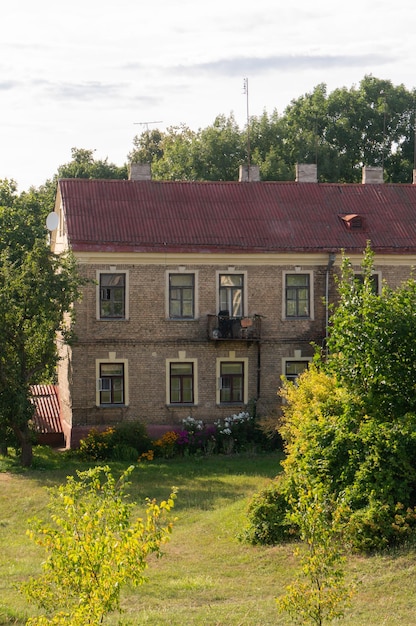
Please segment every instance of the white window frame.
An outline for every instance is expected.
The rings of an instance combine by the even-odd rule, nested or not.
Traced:
[[[114,269],[112,266],[108,269],[96,270],[96,320],[103,322],[123,322],[129,320],[129,270],[125,269]],[[101,274],[125,274],[125,313],[124,317],[120,318],[104,318],[100,316],[100,300],[101,302],[100,293],[100,278]]]
[[[241,404],[248,405],[248,365],[249,361],[248,357],[240,357],[236,356],[234,352],[231,352],[228,357],[218,357],[216,360],[216,404],[220,406],[224,406],[236,404],[240,404],[241,403],[221,403],[221,385],[222,381],[221,374],[221,364],[225,362],[243,362],[243,399]]]
[[[129,384],[128,359],[116,358],[115,354],[110,354],[108,358],[95,359],[96,379],[96,406],[102,408],[124,407],[129,405]],[[114,364],[123,364],[124,376],[124,403],[120,404],[100,404],[100,395],[102,380],[100,377],[100,364]]]
[[[295,350],[295,352],[294,356],[288,357],[283,357],[282,360],[282,375],[286,377],[286,366],[288,362],[300,362],[311,363],[313,359],[313,357],[309,356],[303,356],[301,355],[301,351]]]
[[[198,388],[198,360],[195,358],[188,358],[186,356],[182,357],[172,358],[166,359],[166,382],[165,386],[166,390],[166,396],[165,401],[167,406],[174,407],[197,406],[199,401]],[[171,403],[170,392],[170,365],[173,363],[193,363],[193,403]]]
[[[248,317],[248,291],[247,274],[247,270],[231,270],[226,268],[225,270],[216,270],[216,314],[218,314],[220,310],[220,275],[243,275],[243,290],[242,313],[242,317]],[[231,310],[230,312],[230,317],[233,317]]]
[[[299,270],[301,271],[295,269],[291,270],[283,270],[282,275],[282,320],[293,321],[293,322],[302,321],[314,321],[315,317],[314,300],[314,270]],[[309,275],[309,295],[310,299],[309,306],[310,307],[309,316],[292,317],[292,316],[286,317],[286,276],[294,274],[305,275]]]
[[[199,317],[199,299],[198,295],[199,293],[198,284],[199,274],[198,270],[176,269],[167,269],[165,273],[165,303],[166,319],[170,321],[176,321],[183,322],[197,320]],[[170,317],[170,282],[169,277],[174,274],[184,275],[185,274],[192,274],[194,277],[194,314],[193,318],[185,317]]]
[[[381,294],[382,286],[382,272],[378,270],[376,271],[372,271],[372,276],[377,276],[378,284],[378,290],[376,295],[380,295]],[[354,270],[354,277],[361,276],[363,276],[363,272],[359,270]]]

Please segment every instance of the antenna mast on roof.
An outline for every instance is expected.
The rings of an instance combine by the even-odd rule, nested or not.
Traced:
[[[146,128],[146,132],[150,131],[149,130],[149,124],[159,124],[164,123],[161,121],[143,121],[145,122],[140,122],[134,123],[134,125],[138,125],[145,126]]]
[[[243,92],[246,96],[246,104],[247,126],[247,180],[250,181],[250,136],[249,113],[249,95],[248,78],[246,77],[243,82]]]
[[[415,114],[414,125],[414,170],[416,170],[416,109],[414,113]]]

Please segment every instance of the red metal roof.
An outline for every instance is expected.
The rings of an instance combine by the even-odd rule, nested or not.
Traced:
[[[70,245],[74,251],[179,252],[304,252],[345,250],[349,252],[362,251],[370,239],[373,250],[386,253],[416,253],[416,184],[336,184],[281,182],[179,182],[61,179],[59,185]],[[342,217],[354,215],[362,217],[362,228],[349,229]]]
[[[33,422],[36,432],[41,433],[63,433],[60,417],[60,410],[58,394],[58,387],[53,385],[31,385],[32,401],[35,407],[35,412],[33,418]]]

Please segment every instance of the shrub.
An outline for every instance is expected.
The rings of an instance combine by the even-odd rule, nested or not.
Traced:
[[[416,524],[416,510],[411,508],[406,509],[399,503],[392,507],[384,502],[372,500],[368,505],[351,513],[345,525],[345,539],[356,552],[371,553],[384,550],[386,547],[401,544],[415,534]]]
[[[146,425],[140,421],[136,420],[131,422],[123,422],[115,427],[113,435],[113,445],[122,445],[131,447],[136,450],[136,457],[151,448],[151,440],[147,432]]]
[[[50,521],[31,520],[28,534],[36,544],[44,548],[46,554],[42,566],[42,573],[24,583],[21,588],[30,602],[34,603],[46,613],[29,619],[27,623],[33,626],[79,626],[102,624],[106,616],[113,611],[120,611],[120,596],[122,587],[129,585],[136,587],[147,581],[144,575],[151,554],[162,556],[161,547],[169,539],[173,524],[169,519],[176,495],[176,489],[172,491],[169,498],[159,503],[153,500],[146,499],[146,511],[143,517],[134,518],[134,504],[126,501],[125,487],[133,466],[128,469],[116,480],[112,475],[108,466],[91,469],[85,472],[77,472],[78,478],[68,477],[66,484],[50,489]]]
[[[110,458],[114,446],[113,441],[114,428],[107,428],[106,430],[101,432],[96,429],[92,429],[88,434],[86,438],[80,441],[79,454],[84,460],[104,460]]]
[[[215,422],[216,431],[215,436],[217,440],[219,450],[227,454],[244,449],[248,444],[254,442],[255,434],[254,418],[247,412],[243,411]]]
[[[113,448],[111,454],[111,459],[116,461],[120,461],[133,462],[138,460],[138,453],[136,448],[127,444],[123,443],[117,443]]]
[[[277,544],[283,541],[287,541],[295,537],[297,533],[297,529],[293,524],[289,522],[287,517],[288,509],[288,503],[284,483],[282,476],[279,476],[262,490],[253,496],[248,507],[247,515],[248,519],[248,523],[241,538],[252,544],[273,545]]]
[[[167,431],[162,437],[157,440],[153,442],[154,449],[157,456],[160,456],[166,458],[171,458],[175,456],[176,450],[176,446],[179,436],[175,431]]]
[[[215,435],[216,430],[214,426],[207,425],[206,426],[202,420],[197,420],[190,416],[182,420],[182,429],[177,431],[178,437],[176,444],[178,451],[182,454],[195,454],[199,452],[208,453],[212,453],[217,447]]]
[[[110,427],[103,431],[92,429],[84,439],[80,441],[79,455],[86,460],[106,460],[111,459],[123,461],[130,461],[137,460],[141,453],[145,452],[151,448],[151,440],[147,433],[145,425],[137,420],[133,422],[126,422],[114,427]]]

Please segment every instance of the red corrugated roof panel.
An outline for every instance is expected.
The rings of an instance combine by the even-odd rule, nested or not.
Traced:
[[[60,410],[58,392],[58,388],[53,385],[31,385],[32,401],[35,407],[33,422],[36,432],[41,433],[63,433],[60,417]]]
[[[375,252],[416,253],[416,184],[338,184],[267,182],[238,183],[230,182],[178,182],[62,179],[59,184],[70,243],[74,251],[119,251],[214,252],[218,251],[253,252],[330,251],[342,249],[351,252],[364,249],[369,239]],[[340,218],[353,214],[362,218],[362,228],[348,229]]]

